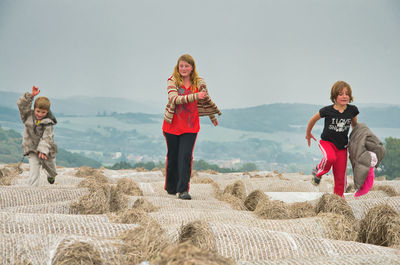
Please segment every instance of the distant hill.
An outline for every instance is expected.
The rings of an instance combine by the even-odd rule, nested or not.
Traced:
[[[112,97],[98,97],[76,96],[77,97],[65,98],[50,98],[52,106],[51,108],[54,113],[73,115],[92,115],[115,112],[122,113],[129,112],[156,113],[162,113],[164,106],[159,106],[155,107],[154,104],[149,103],[147,104],[142,102],[130,100],[122,98]],[[4,107],[13,109],[17,109],[16,103],[21,94],[15,93],[14,92],[0,91],[0,107]]]

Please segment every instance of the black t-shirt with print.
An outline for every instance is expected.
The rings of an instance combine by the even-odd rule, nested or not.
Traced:
[[[359,114],[358,108],[356,106],[348,104],[346,109],[341,113],[333,107],[335,105],[331,105],[321,108],[319,111],[321,118],[325,118],[324,127],[321,137],[322,140],[331,142],[339,149],[346,149],[348,142],[348,135],[351,124],[352,119]]]

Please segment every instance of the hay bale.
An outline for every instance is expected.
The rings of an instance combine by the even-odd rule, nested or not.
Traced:
[[[75,176],[81,178],[86,178],[77,186],[82,187],[88,187],[94,183],[108,183],[108,178],[100,171],[91,167],[83,166],[79,168],[75,174]]]
[[[296,202],[288,205],[291,218],[298,218],[311,217],[316,216],[316,213],[315,206],[308,202]]]
[[[237,263],[231,259],[224,257],[219,255],[214,252],[208,251],[203,250],[193,245],[189,242],[184,242],[186,243],[181,243],[176,246],[175,245],[171,245],[167,247],[160,253],[160,257],[152,263],[155,265],[188,265],[192,264],[207,265],[234,265]]]
[[[257,174],[253,175],[250,175],[250,178],[264,178],[264,176]]]
[[[182,226],[179,232],[179,242],[182,243],[188,241],[195,246],[203,250],[207,250],[212,252],[216,252],[216,247],[214,237],[212,231],[210,227],[207,222],[200,220],[190,222]]]
[[[149,212],[153,212],[158,210],[158,208],[156,207],[150,202],[144,198],[138,198],[134,203],[132,207],[137,209],[141,209],[146,212],[149,213]]]
[[[134,171],[139,172],[147,172],[150,171],[145,168],[143,167],[138,167],[134,169],[136,170]]]
[[[355,191],[355,189],[354,184],[350,183],[352,184],[349,184],[346,188],[345,192],[348,193],[356,192]]]
[[[134,196],[143,196],[143,192],[139,187],[136,182],[133,179],[123,178],[117,181],[117,190],[122,193],[127,195]]]
[[[244,204],[247,210],[252,211],[254,211],[256,208],[259,202],[263,200],[269,200],[269,198],[263,191],[259,190],[254,190],[248,195],[244,201]]]
[[[358,235],[358,222],[353,222],[344,216],[340,214],[330,213],[319,213],[317,221],[322,222],[328,226],[327,232],[330,238],[337,240],[351,241],[355,241]]]
[[[106,213],[110,211],[110,203],[111,189],[110,185],[106,184],[97,184],[88,187],[90,193],[81,197],[76,201],[71,201],[71,212],[79,214],[101,214]]]
[[[324,194],[318,201],[316,207],[316,213],[324,212],[325,213],[335,213],[344,215],[344,216],[350,220],[355,220],[355,217],[351,208],[348,204],[345,199],[335,194]]]
[[[254,212],[257,216],[263,219],[290,219],[291,217],[290,212],[288,206],[284,203],[285,202],[273,200],[275,201],[266,200],[262,200],[264,201],[259,202]]]
[[[231,194],[232,196],[233,190],[233,184],[230,184],[226,186],[223,192],[223,194]]]
[[[127,208],[128,206],[128,197],[120,190],[119,190],[117,186],[111,186],[110,193],[109,207],[111,212],[115,212],[120,211]]]
[[[135,208],[130,208],[132,209],[127,209],[114,213],[110,213],[107,215],[111,222],[115,223],[132,224],[141,224],[148,223],[150,218],[149,216],[144,210]]]
[[[214,182],[214,180],[209,177],[205,177],[203,178],[196,176],[194,177],[192,177],[190,181],[193,184],[210,184]]]
[[[244,184],[240,179],[233,184],[232,195],[242,200],[244,200],[246,196],[246,193]]]
[[[54,257],[51,262],[52,265],[66,265],[71,264],[92,265],[101,265],[106,263],[101,257],[99,251],[90,244],[86,242],[65,240],[59,244],[55,252]]]
[[[394,246],[400,244],[400,216],[391,206],[387,204],[382,204],[374,207],[370,209],[366,215],[360,222],[360,227],[358,237],[358,241],[365,243],[378,245],[383,246]]]
[[[399,196],[399,194],[394,187],[387,185],[376,185],[374,186],[373,186],[371,190],[379,190],[383,191],[387,194],[388,194],[389,197],[392,197]]]
[[[120,239],[124,242],[119,245],[120,250],[126,258],[125,264],[138,264],[144,261],[151,261],[158,257],[163,249],[168,246],[168,242],[165,236],[164,232],[159,224],[153,221],[148,221],[137,228],[123,232],[120,236]]]
[[[225,193],[223,194],[219,194],[217,197],[218,200],[229,203],[232,207],[233,209],[238,210],[245,210],[247,209],[244,204],[243,200],[231,194]]]

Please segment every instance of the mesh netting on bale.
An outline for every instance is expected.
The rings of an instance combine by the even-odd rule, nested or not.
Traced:
[[[399,264],[400,260],[400,256],[393,254],[385,256],[386,255],[359,255],[355,253],[351,255],[342,256],[342,255],[326,257],[311,257],[291,258],[273,261],[267,260],[255,262],[238,262],[242,265],[313,265],[317,264],[332,265],[344,265],[342,264],[351,265],[378,265],[395,265]]]
[[[360,256],[366,255],[387,256],[391,256],[400,254],[398,250],[371,245],[348,241],[343,241],[319,238],[274,231],[252,227],[214,223],[207,223],[209,232],[198,233],[196,240],[192,241],[197,247],[207,246],[207,249],[214,250],[219,254],[226,257],[231,257],[237,261],[242,260],[246,261],[273,260],[279,260],[289,258],[324,257],[343,255],[354,255],[355,252]],[[213,244],[204,244],[204,242],[213,242]],[[205,238],[211,234],[212,238]],[[200,242],[198,246],[195,242]]]
[[[7,214],[0,214],[0,232],[3,234],[37,234],[70,235],[87,236],[99,238],[108,238],[115,237],[122,232],[136,227],[138,225],[130,224],[117,224],[99,221],[100,218],[90,216],[88,219],[81,216],[65,215],[45,215],[23,214],[17,214],[14,216]]]
[[[176,242],[180,227],[184,224],[199,220],[206,222],[240,225],[251,227],[258,227],[268,230],[285,232],[309,236],[343,240],[354,240],[356,236],[357,231],[347,219],[340,215],[332,214],[321,214],[315,217],[293,219],[281,220],[266,220],[260,219],[250,212],[227,210],[200,210],[193,209],[184,211],[164,212],[149,213],[150,216],[164,227],[168,236],[172,242]]]
[[[387,193],[381,190],[373,190],[375,191],[371,191],[364,195],[359,197],[354,197],[354,193],[344,195],[347,202],[348,201],[361,200],[365,200],[376,199],[385,198],[389,197]]]
[[[108,177],[111,182],[117,181],[118,179],[123,178],[129,178],[133,179],[136,183],[143,182],[157,182],[165,180],[165,178],[160,171],[142,172],[138,172],[132,169],[124,170],[111,170],[105,169],[103,172],[104,175]]]
[[[387,204],[391,206],[396,212],[400,213],[400,196],[398,197],[389,197],[377,199],[363,200],[353,200],[348,202],[348,203],[357,219],[361,219],[365,217],[366,213],[372,208],[374,207],[374,206]]]
[[[372,186],[372,190],[379,190],[384,191],[387,195],[391,197],[400,196],[400,192],[397,192],[396,188],[394,186],[384,185],[377,185],[373,187]]]
[[[72,214],[70,206],[71,202],[72,201],[60,201],[60,202],[41,204],[22,206],[10,207],[1,209],[1,211],[11,213],[33,213],[44,214],[48,213],[61,214]]]
[[[0,187],[0,209],[9,207],[22,206],[42,204],[58,202],[63,201],[69,201],[76,198],[87,194],[87,189],[79,188],[73,189],[69,188],[57,187],[20,187],[10,186],[8,187]]]
[[[99,239],[91,238],[86,236],[84,237],[57,235],[35,234],[3,234],[0,243],[0,255],[4,265],[14,265],[16,261],[24,260],[29,261],[33,264],[47,265],[52,257],[56,256],[58,252],[56,250],[61,243],[65,241],[80,241],[87,242],[94,246],[99,251],[101,258],[110,261],[106,264],[121,264],[121,256],[118,249],[115,245],[120,242],[117,240]],[[58,249],[59,252],[62,249]]]
[[[374,187],[381,186],[388,186],[392,187],[397,191],[395,192],[400,193],[400,180],[391,180],[389,181],[375,181],[374,183]]]
[[[331,192],[333,188],[329,182],[322,180],[320,186],[316,187],[312,185],[310,180],[302,181],[304,180],[282,180],[278,178],[273,178],[257,179],[253,179],[245,180],[244,184],[246,188],[246,193],[248,194],[254,190],[259,189],[265,192]]]
[[[210,200],[198,200],[192,196],[192,200],[183,200],[179,199],[175,196],[162,197],[154,196],[147,196],[143,197],[159,209],[157,211],[178,211],[181,209],[209,209],[213,210],[224,209],[233,209],[228,203],[224,203],[215,199],[216,198],[210,198]],[[128,207],[131,209],[134,203],[139,197],[132,196],[129,203]]]
[[[316,212],[318,213],[322,212],[323,213],[335,213],[340,214],[344,216],[350,220],[354,220],[355,218],[354,214],[351,207],[349,205],[344,198],[341,197],[335,194],[324,194],[318,201],[316,207]]]

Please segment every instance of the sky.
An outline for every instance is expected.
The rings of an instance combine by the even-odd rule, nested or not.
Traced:
[[[240,108],[273,103],[304,103],[330,105],[330,88],[336,80],[345,80],[352,86],[354,103],[400,104],[400,0],[337,0],[333,1],[317,0],[205,0],[199,1],[185,0],[84,0],[0,0],[0,91],[27,92],[34,85],[39,85],[42,94],[52,98],[65,98],[83,96],[119,97],[163,108],[167,102],[166,81],[171,74],[179,56],[188,52],[194,57],[199,75],[205,79],[211,97],[220,109]]]

